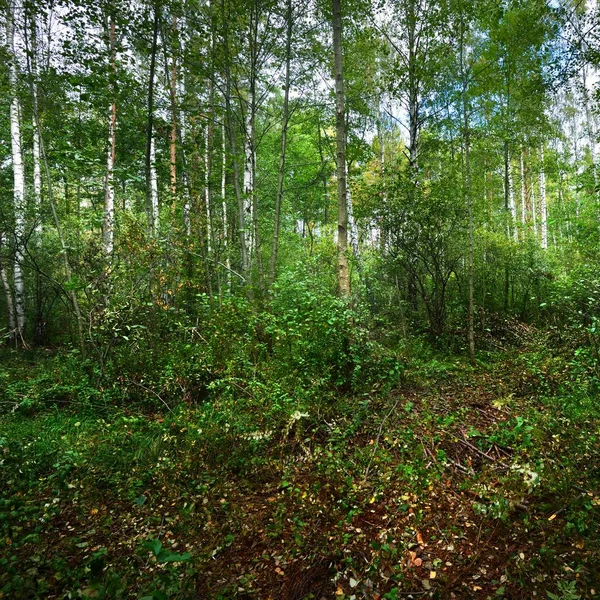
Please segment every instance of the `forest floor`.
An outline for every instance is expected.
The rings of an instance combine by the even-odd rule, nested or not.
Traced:
[[[556,350],[550,337],[524,332],[521,347],[489,355],[473,370],[463,358],[449,357],[412,366],[401,389],[353,398],[341,397],[335,407],[315,408],[314,414],[293,412],[278,431],[261,430],[261,415],[240,399],[233,411],[225,411],[219,400],[152,413],[107,406],[52,406],[41,411],[9,410],[0,418],[0,598],[180,598],[286,600],[318,599],[481,598],[591,598],[600,593],[600,407],[592,395],[577,391],[576,376],[568,369],[572,349]],[[36,371],[14,360],[3,368],[4,380],[33,377]],[[231,420],[237,410],[243,428]]]

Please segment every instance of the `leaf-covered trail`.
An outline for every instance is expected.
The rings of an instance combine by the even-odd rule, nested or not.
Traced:
[[[6,480],[2,500],[1,583],[6,598],[118,597],[231,598],[298,600],[305,598],[502,598],[593,597],[599,588],[599,473],[597,469],[599,418],[591,401],[566,394],[552,358],[536,347],[470,371],[462,362],[437,364],[392,395],[347,400],[339,411],[292,419],[280,433],[231,433],[229,423],[214,422],[209,432],[198,426],[201,408],[182,408],[171,418],[111,413],[110,417],[86,421],[76,414],[1,423]],[[167,554],[152,553],[145,542],[159,539]],[[175,559],[188,551],[192,558],[181,563]],[[221,431],[224,447],[213,446]]]

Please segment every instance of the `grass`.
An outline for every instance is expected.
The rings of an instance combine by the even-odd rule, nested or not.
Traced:
[[[600,468],[596,466],[600,447],[600,410],[592,393],[572,385],[568,369],[557,371],[558,360],[546,358],[541,341],[517,352],[486,356],[486,362],[473,370],[456,357],[411,364],[404,384],[393,391],[339,397],[283,394],[276,384],[216,388],[206,402],[151,409],[114,404],[89,384],[67,379],[50,359],[34,368],[14,360],[5,372],[7,412],[0,418],[0,593],[5,598],[243,598],[297,600],[305,598],[402,598],[406,596],[444,598],[590,598],[600,589]],[[47,390],[59,384],[61,404]]]

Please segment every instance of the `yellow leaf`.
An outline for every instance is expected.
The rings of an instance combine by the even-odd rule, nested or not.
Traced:
[[[555,512],[554,514],[549,517],[548,520],[551,521],[555,519],[557,515]]]
[[[436,571],[430,571],[430,579],[435,579],[437,575]]]
[[[344,594],[344,592],[341,586],[339,584],[336,591],[336,595],[339,596],[343,596]]]

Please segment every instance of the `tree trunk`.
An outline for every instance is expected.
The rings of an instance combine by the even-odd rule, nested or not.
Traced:
[[[338,184],[338,238],[337,243],[338,265],[338,281],[340,294],[344,297],[350,297],[350,284],[347,253],[348,235],[347,189],[346,172],[346,137],[345,104],[342,47],[342,22],[340,6],[340,0],[333,0],[333,36],[335,71],[336,111],[337,174]]]
[[[152,40],[150,60],[147,105],[148,103],[146,150],[145,174],[146,178],[146,204],[148,227],[151,236],[156,233],[158,222],[158,199],[155,160],[155,142],[153,132],[154,92],[154,81],[159,23],[159,9],[156,3],[153,8],[154,14]]]
[[[244,195],[243,190],[240,185],[240,179],[239,166],[237,156],[237,147],[234,126],[231,102],[231,84],[230,61],[228,35],[228,17],[225,10],[225,0],[221,0],[221,4],[222,18],[224,23],[223,36],[224,65],[225,77],[225,108],[229,142],[232,158],[233,176],[234,186],[238,208],[238,228],[240,239],[242,277],[245,283],[248,283],[249,264],[248,247],[246,243],[246,225],[244,199]]]
[[[10,339],[15,339],[16,326],[16,322],[14,302],[13,294],[3,262],[0,257],[0,277],[4,290],[5,298],[7,309],[7,319],[9,335]],[[3,232],[0,236],[0,251],[6,244],[6,237]]]
[[[527,217],[526,194],[525,172],[524,163],[524,157],[525,151],[524,147],[521,147],[520,160],[520,182],[521,204],[521,223],[523,230],[523,237],[524,237],[526,229],[525,230]]]
[[[112,255],[114,244],[114,201],[115,197],[114,180],[114,170],[116,147],[116,131],[117,113],[116,100],[115,96],[116,92],[114,82],[109,84],[110,94],[112,98],[109,110],[108,143],[105,183],[104,229],[103,230],[103,247],[105,255],[109,257]],[[112,76],[116,78],[115,33],[115,20],[111,15],[109,25],[109,44],[110,58],[112,69]]]
[[[547,214],[546,184],[544,160],[544,144],[542,143],[540,150],[540,190],[541,232],[541,244],[542,248],[547,249],[548,247]]]
[[[514,185],[511,165],[509,156],[508,161],[508,186],[509,199],[510,221],[510,229],[512,236],[514,242],[518,242],[517,220],[516,209],[516,205],[514,193]]]
[[[170,180],[172,203],[174,209],[176,205],[177,187],[177,89],[177,59],[173,51],[172,61],[170,69],[169,78],[170,106],[171,119],[170,128]],[[172,20],[172,32],[175,37],[178,29],[177,16],[173,13]]]
[[[13,202],[15,225],[14,233],[15,237],[15,255],[13,267],[14,293],[15,300],[14,309],[16,325],[15,332],[16,341],[24,341],[24,333],[26,320],[25,309],[25,284],[23,270],[23,266],[25,250],[25,181],[22,146],[20,117],[21,109],[18,93],[17,78],[17,72],[18,64],[14,41],[15,23],[15,13],[16,9],[14,0],[9,0],[6,23],[9,58],[9,83],[11,99],[10,106],[10,129],[13,170]]]
[[[472,187],[470,153],[470,128],[469,119],[470,109],[468,95],[468,76],[465,64],[465,29],[463,16],[461,20],[461,29],[460,52],[462,84],[462,99],[464,138],[464,160],[465,170],[464,191],[468,212],[469,245],[468,252],[468,274],[469,282],[468,305],[468,336],[469,354],[471,365],[475,367],[474,306],[474,232]]]
[[[159,208],[158,187],[158,183],[156,167],[155,142],[153,134],[150,140],[150,151],[149,155],[150,159],[150,166],[149,170],[150,178],[150,207],[151,217],[149,225],[151,226],[151,230],[154,235],[157,232],[159,224]]]
[[[223,228],[222,232],[223,238],[223,251],[225,255],[225,266],[227,273],[227,286],[229,294],[231,294],[231,269],[229,247],[228,210],[227,212],[226,191],[226,172],[227,166],[226,143],[226,134],[225,125],[223,122],[221,130],[221,193],[222,215],[222,220]]]
[[[284,87],[284,98],[282,120],[282,130],[280,155],[275,210],[273,243],[270,267],[269,280],[272,287],[276,274],[277,260],[281,214],[281,208],[283,197],[287,143],[287,136],[289,117],[290,66],[291,62],[292,22],[292,0],[287,0],[287,6],[286,23],[287,27],[286,34],[285,82]]]
[[[593,196],[598,204],[598,178],[596,162],[596,129],[594,125],[592,113],[590,105],[589,92],[587,86],[587,67],[585,64],[582,69],[582,84],[583,100],[585,113],[587,134],[591,158],[594,185]]]
[[[29,73],[29,85],[31,94],[34,124],[35,129],[38,133],[40,155],[44,166],[47,192],[47,196],[61,249],[61,254],[65,271],[65,278],[70,286],[73,282],[71,267],[69,259],[69,249],[66,243],[58,217],[54,200],[50,169],[44,143],[44,139],[40,121],[38,103],[31,63],[28,62]],[[78,301],[76,290],[71,287],[69,291],[69,296],[71,300],[72,308],[76,318],[79,345],[83,356],[85,352],[83,326],[83,318]],[[29,52],[27,36],[25,36],[26,48]]]
[[[207,122],[205,126],[204,155],[204,197],[206,224],[206,237],[207,253],[211,252],[213,243],[211,199],[211,186],[210,186],[212,166],[211,154],[212,126],[210,122]],[[212,114],[210,118],[212,120]]]

